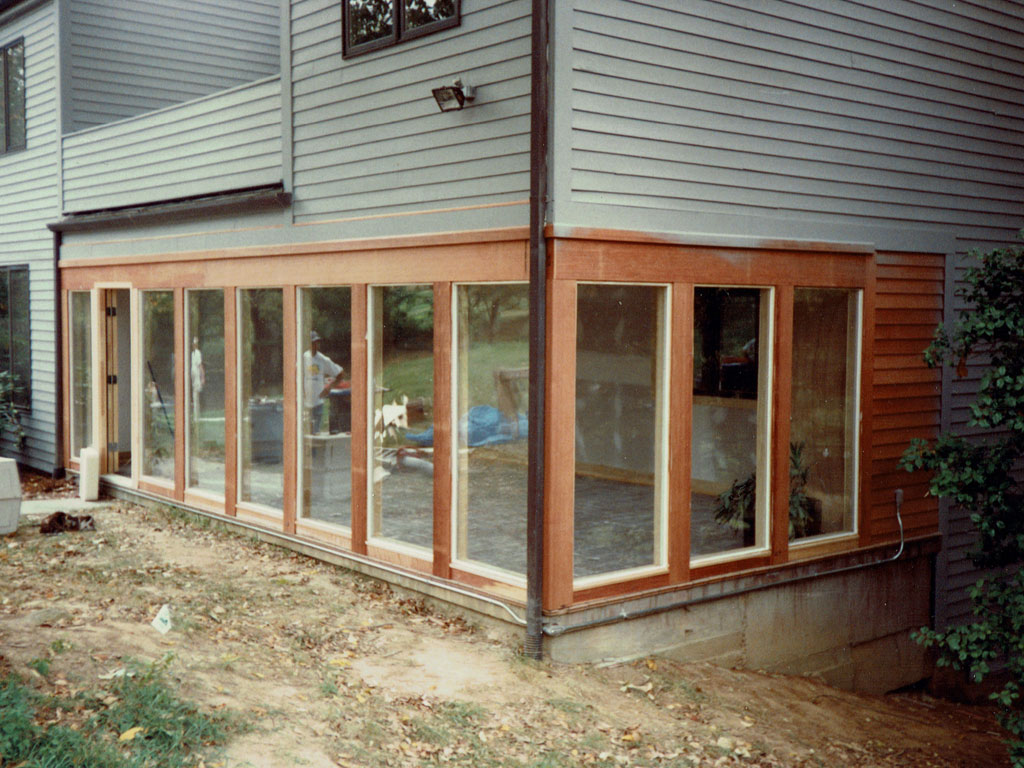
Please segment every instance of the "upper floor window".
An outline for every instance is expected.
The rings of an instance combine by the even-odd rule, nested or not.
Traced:
[[[25,266],[0,267],[0,370],[8,372],[15,388],[12,399],[15,404],[26,408],[30,406],[31,365],[29,343],[30,329],[29,306],[29,268]]]
[[[24,41],[20,40],[0,48],[0,153],[24,148],[26,144]]]
[[[460,24],[460,0],[344,0],[343,56],[349,57]]]

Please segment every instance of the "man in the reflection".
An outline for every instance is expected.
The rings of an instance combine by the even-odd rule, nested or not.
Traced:
[[[305,351],[303,357],[304,387],[304,404],[309,409],[310,433],[317,433],[321,431],[323,412],[324,398],[329,396],[331,389],[339,387],[344,373],[343,368],[320,351],[321,336],[315,331],[311,331],[310,349]]]

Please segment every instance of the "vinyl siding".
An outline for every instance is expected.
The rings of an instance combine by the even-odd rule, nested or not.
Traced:
[[[762,235],[836,239],[836,231],[861,229],[949,228],[966,237],[1003,239],[1007,228],[1019,227],[1024,151],[1024,72],[1020,66],[1024,37],[1019,10],[1011,15],[985,10],[983,2],[945,11],[928,2],[865,3],[848,1],[772,0],[755,4],[725,0],[592,0],[574,5],[571,34],[555,36],[571,44],[571,84],[554,146],[572,146],[556,207],[566,200],[564,214],[578,224],[642,228],[637,221],[656,226],[673,215],[678,230],[736,232],[738,217],[753,220],[751,231]]]
[[[67,130],[77,130],[116,121],[220,91],[278,73],[280,65],[280,10],[278,0],[181,0],[172,4],[161,0],[70,0],[71,41],[70,46],[70,115],[64,116]]]
[[[190,197],[281,182],[280,80],[275,77],[134,118],[83,131],[64,138],[64,207],[66,212],[86,211]]]
[[[27,438],[23,450],[9,439],[0,439],[0,453],[47,472],[55,468],[56,402],[55,343],[56,334],[52,235],[45,226],[58,217],[56,54],[56,42],[53,5],[48,3],[0,27],[0,46],[20,37],[25,39],[27,149],[0,156],[0,266],[28,264],[31,349],[31,409],[21,419]]]
[[[530,3],[525,0],[463,0],[461,26],[346,60],[341,59],[341,3],[336,0],[298,0],[293,3],[291,21],[293,102],[294,216],[301,223],[521,202],[529,196]],[[460,77],[477,88],[476,104],[460,112],[440,114],[430,90]],[[511,208],[505,224],[526,224],[526,206]],[[447,220],[446,229],[459,229],[457,214]]]

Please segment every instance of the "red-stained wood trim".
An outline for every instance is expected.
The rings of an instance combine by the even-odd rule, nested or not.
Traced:
[[[351,427],[352,431],[351,468],[351,549],[357,553],[367,554],[368,471],[368,407],[367,402],[368,358],[368,309],[367,305],[368,287],[364,283],[351,286]]]
[[[445,578],[450,577],[451,545],[452,484],[451,480],[452,458],[452,346],[453,340],[452,317],[452,285],[446,282],[438,282],[433,284],[434,318],[434,411],[433,418],[434,436],[433,513],[433,574]]]
[[[776,565],[788,561],[789,532],[789,496],[790,492],[789,463],[790,425],[792,400],[793,350],[793,311],[794,291],[792,286],[782,285],[777,288],[775,298],[775,316],[773,390],[774,403],[771,436],[771,480],[770,531],[771,562]]]
[[[238,420],[237,368],[239,359],[237,345],[237,290],[233,285],[224,288],[224,330],[225,388],[224,399],[225,421],[225,494],[224,515],[235,516],[238,494],[238,440],[237,436]]]
[[[297,334],[296,285],[284,285],[282,296],[282,306],[283,318],[282,326],[283,340],[282,359],[283,377],[282,390],[284,406],[283,415],[283,490],[282,525],[285,533],[294,534],[296,528],[297,480],[298,415],[297,410]]]
[[[401,551],[391,549],[387,547],[370,544],[367,548],[367,555],[382,561],[394,564],[409,570],[430,573],[432,569],[431,560],[426,557],[420,557]]]
[[[184,326],[185,316],[184,291],[181,287],[173,289],[174,315],[174,346],[177,363],[174,373],[174,394],[176,406],[174,416],[175,437],[174,442],[174,499],[183,503],[186,481],[186,465],[185,444],[187,408],[185,406],[185,377],[189,375],[189,351]]]
[[[311,523],[309,518],[297,517],[296,522],[296,534],[303,537],[320,542],[342,549],[351,550],[351,538],[344,530],[317,526]]]
[[[517,241],[498,241],[390,249],[371,249],[355,251],[333,251],[322,247],[313,252],[280,256],[273,247],[248,252],[245,257],[233,258],[231,251],[216,252],[199,258],[187,253],[164,261],[135,257],[110,263],[104,259],[86,259],[61,262],[62,280],[69,289],[87,287],[98,281],[130,281],[134,287],[142,289],[172,285],[188,288],[207,288],[242,283],[251,288],[274,287],[297,282],[296,276],[310,275],[320,284],[372,283],[377,284],[428,283],[438,281],[520,281],[528,279],[527,244]]]
[[[668,245],[639,246],[628,242],[556,241],[555,279],[568,279],[586,281],[679,282],[725,285],[776,285],[783,283],[814,286],[858,287],[863,283],[865,266],[868,259],[865,254],[827,254],[828,258],[819,253],[766,252],[738,249],[702,248]]]
[[[507,601],[522,607],[526,601],[526,588],[498,580],[472,571],[462,569],[456,564],[451,567],[450,578],[492,595],[496,595]]]
[[[176,500],[176,492],[172,482],[150,477],[139,480],[138,485],[139,490],[152,494],[161,496],[172,500]]]
[[[556,280],[550,282],[548,288],[548,360],[558,362],[548,366],[546,416],[547,433],[546,450],[546,481],[544,531],[543,607],[548,611],[566,607],[573,602],[574,502],[575,449],[574,436],[575,414],[576,330],[576,285],[574,281]]]
[[[877,274],[876,261],[872,259],[868,267],[868,273],[862,296],[862,313],[860,407],[861,413],[859,438],[858,491],[857,515],[860,546],[866,546],[871,540],[871,518],[868,503],[872,487],[870,465],[873,454],[872,442],[874,418],[873,411],[875,383],[873,365],[877,318],[875,306],[875,299],[877,288]]]
[[[423,250],[432,249],[440,251],[457,246],[477,246],[495,243],[509,243],[520,248],[524,259],[528,256],[528,242],[529,232],[526,227],[510,227],[429,234],[420,234],[374,238],[229,248],[212,250],[200,249],[190,251],[110,257],[60,259],[57,267],[63,270],[85,269],[93,266],[108,267],[140,264],[146,266],[169,262],[179,263],[185,261],[197,262],[214,260],[274,257],[293,258],[307,255],[317,257],[351,253],[372,254],[393,250]],[[74,252],[76,246],[65,244],[63,249]]]
[[[660,573],[655,575],[608,583],[597,586],[574,590],[573,599],[574,604],[613,597],[623,596],[636,592],[653,589],[657,589],[669,586],[672,582],[670,574],[666,573]]]
[[[667,479],[669,491],[668,549],[669,581],[674,584],[689,580],[691,487],[692,455],[691,433],[692,429],[693,335],[693,319],[694,293],[693,284],[674,284],[672,294],[669,401],[670,405],[669,440],[669,475]]]
[[[697,567],[691,567],[691,580],[697,580],[724,575],[753,568],[761,568],[772,564],[772,560],[769,554],[740,558]]]

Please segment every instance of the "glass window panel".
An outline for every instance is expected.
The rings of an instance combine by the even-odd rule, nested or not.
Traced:
[[[300,359],[300,422],[302,431],[299,473],[300,481],[300,515],[344,526],[351,524],[351,384],[349,375],[351,351],[351,292],[349,287],[306,288],[300,292],[299,348],[306,347]]]
[[[190,338],[186,396],[189,406],[187,410],[186,451],[188,471],[187,485],[222,496],[225,488],[225,437],[224,380],[225,370],[224,347],[224,298],[222,290],[200,290],[186,292],[186,338]]]
[[[141,390],[144,394],[142,408],[142,474],[172,480],[174,476],[174,311],[173,291],[141,291],[142,329],[142,341]]]
[[[662,461],[664,413],[663,378],[664,365],[665,289],[657,287],[618,285],[580,285],[578,289],[575,445],[574,576],[582,577],[664,562],[662,527],[664,499]]]
[[[371,389],[373,393],[371,477],[371,512],[369,526],[371,535],[427,548],[433,544],[433,293],[430,285],[376,287],[372,295],[372,376]]]
[[[379,41],[395,39],[396,33],[394,17],[394,0],[346,0],[347,14],[347,49]]]
[[[528,337],[529,301],[527,284],[508,285],[459,285],[457,293],[456,423],[455,497],[456,505],[455,551],[457,559],[474,561],[519,574],[526,573],[527,431],[529,350]]]
[[[70,292],[71,350],[71,452],[74,457],[80,455],[81,449],[92,444],[92,404],[91,293],[84,291]]]
[[[239,448],[240,472],[238,499],[243,502],[253,502],[280,509],[283,505],[283,324],[282,291],[278,289],[244,289],[239,291],[239,405],[240,441]]]
[[[0,370],[9,372],[13,380],[14,374],[12,367],[11,330],[12,302],[11,291],[10,268],[0,268]]]
[[[456,0],[402,0],[404,11],[404,30],[410,31],[455,18],[457,13]]]
[[[26,141],[25,94],[24,48],[20,42],[7,48],[7,70],[6,74],[8,99],[7,119],[8,123],[8,149],[24,148]]]
[[[789,535],[791,540],[819,535],[853,531],[856,467],[858,342],[859,332],[859,292],[839,289],[799,288],[794,291],[790,467]]]
[[[15,267],[10,270],[10,333],[11,369],[17,389],[13,401],[27,409],[31,403],[31,363],[30,344],[29,269],[25,267]]]
[[[8,101],[6,93],[6,84],[8,77],[8,59],[5,49],[0,49],[0,152],[4,152],[8,149],[7,140],[7,123]]]
[[[700,287],[695,289],[691,494],[691,555],[699,556],[766,544],[768,499],[767,469],[770,339],[770,291],[761,289]]]

